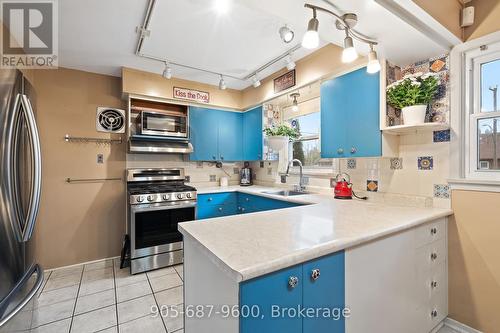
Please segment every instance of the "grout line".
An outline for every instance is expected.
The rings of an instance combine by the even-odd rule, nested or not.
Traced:
[[[79,285],[78,283],[77,298],[75,299],[75,303],[74,305],[72,314],[71,319],[69,330],[70,333],[72,329],[73,320],[75,315],[75,312],[78,300],[80,289],[83,277],[84,267],[83,268],[81,274],[80,281]]]
[[[168,330],[166,326],[165,322],[161,313],[161,309],[159,304],[157,300],[155,292],[153,292],[153,290],[149,277],[146,272],[146,274],[147,280],[150,286],[151,290],[153,293],[153,297],[155,301],[157,308],[157,309],[159,312],[159,316],[165,329],[165,332],[168,333]]]
[[[119,327],[118,310],[118,306],[117,289],[116,282],[115,263],[115,259],[112,260],[113,276],[114,291],[115,297],[115,304],[116,318],[116,322],[117,332],[119,333],[120,328]]]

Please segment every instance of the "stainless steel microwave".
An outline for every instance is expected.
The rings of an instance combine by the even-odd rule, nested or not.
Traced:
[[[148,135],[168,137],[188,138],[188,116],[187,112],[169,111],[158,111],[140,111],[138,118],[138,125],[141,135]]]

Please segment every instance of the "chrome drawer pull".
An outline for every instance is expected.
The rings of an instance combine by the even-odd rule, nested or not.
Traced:
[[[430,257],[432,261],[435,261],[437,258],[438,257],[436,253],[431,253],[431,256]]]
[[[431,235],[436,235],[437,233],[437,228],[433,227],[435,228],[431,228]]]
[[[319,279],[320,275],[320,270],[318,269],[313,269],[311,273],[311,278],[314,282],[315,281],[318,279]]]
[[[438,284],[437,281],[432,281],[431,284],[431,288],[433,288],[433,289],[437,287]]]
[[[431,311],[431,316],[432,318],[436,318],[438,315],[437,309],[436,311],[435,309]]]
[[[295,288],[297,286],[299,281],[298,277],[294,276],[290,276],[288,282],[289,287],[291,288]]]

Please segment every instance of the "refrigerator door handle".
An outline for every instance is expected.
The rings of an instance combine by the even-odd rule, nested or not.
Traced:
[[[28,131],[28,136],[33,163],[32,168],[32,187],[30,192],[28,211],[24,225],[26,226],[22,232],[22,241],[26,242],[31,238],[37,218],[40,205],[42,168],[41,161],[41,149],[38,131],[32,106],[27,95],[21,94],[20,97],[20,107],[27,125]]]
[[[28,302],[33,298],[38,291],[42,285],[44,278],[43,269],[37,264],[33,264],[28,271],[15,287],[3,301],[9,301],[19,289],[26,284],[29,278],[36,272],[37,274],[37,279],[33,287],[28,294],[24,297],[22,301],[18,303],[16,307],[9,313],[5,315],[0,318],[0,328],[12,318],[25,307]],[[0,307],[4,306],[4,304],[0,304]]]

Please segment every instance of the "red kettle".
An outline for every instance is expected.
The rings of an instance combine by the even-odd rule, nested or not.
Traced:
[[[352,199],[353,192],[352,191],[352,184],[350,181],[350,176],[346,173],[342,173],[337,175],[335,179],[336,183],[334,189],[334,198],[339,199]]]

